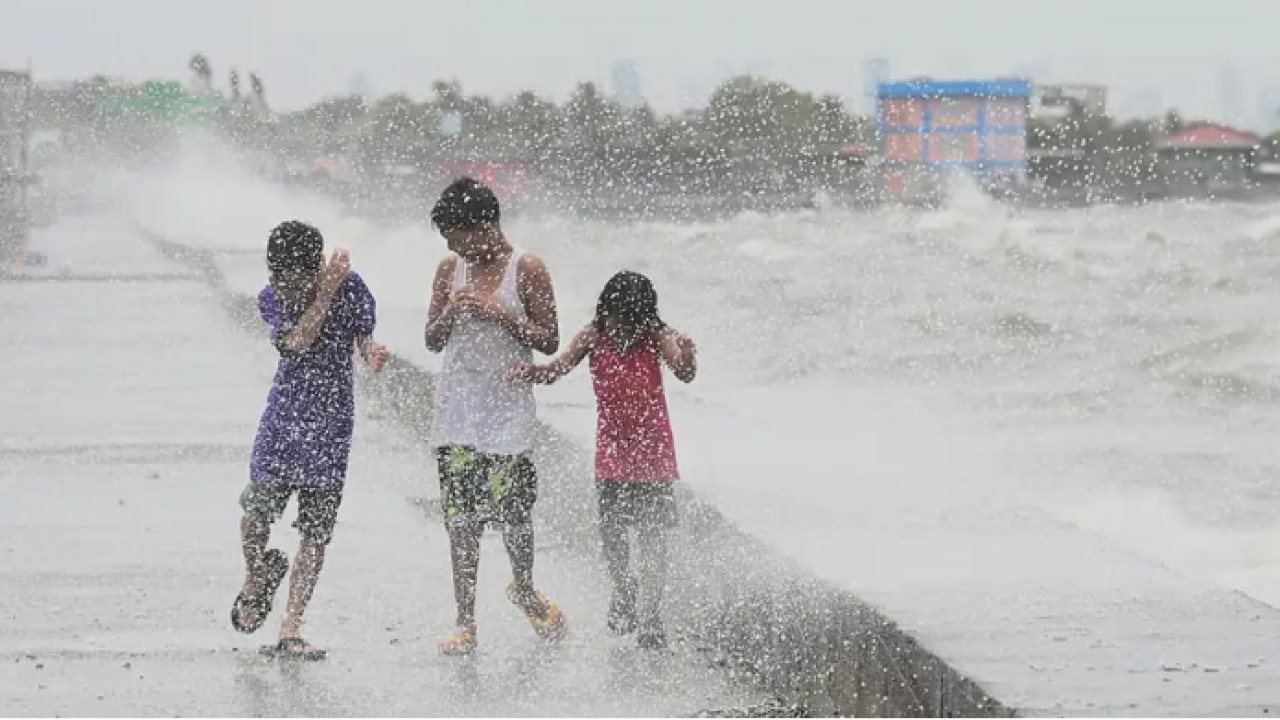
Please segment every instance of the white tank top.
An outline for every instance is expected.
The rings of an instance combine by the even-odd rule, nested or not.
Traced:
[[[536,406],[533,389],[529,384],[512,382],[507,375],[519,364],[533,362],[532,350],[520,343],[496,323],[464,317],[458,319],[444,349],[441,373],[436,387],[433,438],[433,446],[468,446],[486,454],[519,455],[532,450]],[[521,254],[514,249],[495,294],[499,304],[521,319],[527,317],[518,293],[518,264]],[[456,261],[451,290],[462,287],[468,283],[466,262],[460,256]]]

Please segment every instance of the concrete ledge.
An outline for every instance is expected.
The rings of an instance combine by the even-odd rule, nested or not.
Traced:
[[[769,715],[803,713],[819,715],[917,717],[1006,717],[1014,714],[977,685],[924,648],[915,638],[870,605],[800,569],[737,528],[717,510],[683,485],[680,494],[682,524],[672,545],[673,568],[667,612],[678,629],[724,662],[747,672],[782,705],[764,711]],[[545,423],[540,424],[536,451],[541,481],[538,524],[585,557],[598,563],[589,451]],[[374,391],[375,401],[425,438],[430,425],[434,377],[430,372],[394,355]],[[228,313],[247,331],[262,332],[254,298],[230,291],[213,255],[142,230],[143,234],[168,257],[189,266],[219,290]]]
[[[683,528],[687,552],[680,554],[669,611],[730,663],[749,669],[768,692],[820,715],[914,717],[1006,717],[1013,714],[973,682],[939,659],[890,619],[849,592],[841,591],[784,561],[763,544],[745,535],[715,509],[686,488],[682,494]]]

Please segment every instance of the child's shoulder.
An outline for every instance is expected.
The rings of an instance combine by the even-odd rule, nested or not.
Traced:
[[[372,294],[362,277],[355,270],[350,270],[344,280],[341,290],[342,295],[350,296]]]
[[[276,289],[269,284],[261,289],[258,295],[258,308],[260,317],[269,325],[273,326],[285,320],[286,314]]]
[[[517,269],[522,273],[538,272],[546,270],[546,264],[543,258],[539,255],[534,253],[517,251]]]
[[[451,276],[456,271],[460,258],[457,254],[450,252],[443,256],[437,264],[437,275],[448,274]]]

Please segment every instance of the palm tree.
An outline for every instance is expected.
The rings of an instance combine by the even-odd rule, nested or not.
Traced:
[[[188,67],[192,71],[197,88],[206,92],[212,90],[212,67],[207,57],[201,53],[195,53],[190,60]]]

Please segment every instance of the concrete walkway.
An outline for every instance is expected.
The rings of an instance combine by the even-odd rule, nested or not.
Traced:
[[[0,363],[5,412],[0,413],[0,654],[0,704],[6,715],[684,715],[752,706],[764,698],[683,643],[666,655],[643,654],[627,641],[610,638],[603,627],[604,595],[595,560],[545,522],[539,540],[538,583],[565,608],[573,634],[561,646],[544,646],[502,595],[509,571],[497,540],[486,541],[479,602],[482,651],[463,660],[438,657],[435,643],[451,626],[453,611],[445,534],[430,511],[437,488],[430,458],[386,404],[368,401],[388,379],[360,376],[362,391],[350,480],[334,544],[309,616],[307,636],[330,651],[329,661],[312,664],[279,663],[260,656],[258,647],[273,640],[282,606],[257,636],[248,639],[231,630],[226,615],[241,578],[236,499],[247,478],[248,450],[275,364],[273,349],[237,328],[213,290],[125,227],[92,219],[70,219],[37,238],[35,248],[49,254],[49,266],[0,281]],[[297,535],[282,522],[272,543],[293,555]]]

